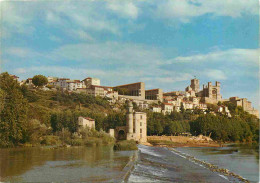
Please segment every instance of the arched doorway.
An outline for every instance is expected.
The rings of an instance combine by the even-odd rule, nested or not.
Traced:
[[[125,140],[126,139],[126,135],[124,131],[125,130],[119,130],[118,135],[118,140]]]

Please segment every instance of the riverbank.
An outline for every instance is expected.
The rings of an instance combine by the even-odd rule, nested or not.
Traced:
[[[148,144],[149,142],[152,146],[167,147],[223,147],[224,145],[214,141],[209,137],[203,136],[201,135],[196,137],[194,136],[189,137],[185,136],[148,136],[147,138]]]

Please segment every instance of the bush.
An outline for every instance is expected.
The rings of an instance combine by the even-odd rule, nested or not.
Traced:
[[[42,142],[41,140],[41,144],[46,145],[61,145],[61,142],[58,136],[48,135],[50,136],[44,136]]]
[[[102,144],[102,140],[98,138],[94,137],[89,137],[84,140],[84,145],[89,146],[97,145],[101,145]]]
[[[123,140],[125,141],[120,141],[115,144],[114,146],[114,150],[126,151],[127,150],[138,150],[138,148],[136,142],[133,140]]]
[[[81,139],[71,139],[69,144],[73,146],[80,146],[84,145],[84,141]]]

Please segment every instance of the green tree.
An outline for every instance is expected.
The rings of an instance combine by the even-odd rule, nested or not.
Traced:
[[[5,93],[4,104],[3,108],[0,112],[0,146],[11,146],[19,144],[17,143],[22,143],[24,140],[24,136],[26,131],[27,115],[28,105],[27,101],[23,98],[19,84],[7,73],[2,73],[0,76],[0,85],[1,91]]]
[[[47,78],[45,76],[41,75],[37,75],[32,78],[32,82],[36,87],[40,87],[46,85],[48,82]]]

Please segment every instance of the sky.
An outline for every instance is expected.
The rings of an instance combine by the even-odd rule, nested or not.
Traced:
[[[145,82],[146,89],[161,88],[166,92],[170,91],[183,90],[190,84],[190,80],[196,76],[200,81],[201,85],[210,82],[220,81],[223,98],[228,98],[234,96],[244,97],[253,102],[253,106],[259,109],[259,41],[259,6],[257,0],[147,0],[108,0],[46,1],[6,1],[0,0],[1,16],[1,55],[0,72],[7,72],[18,76],[23,79],[39,74],[50,76],[64,77],[74,79],[83,79],[87,77],[96,77],[101,79],[101,85],[112,86],[135,82]]]

